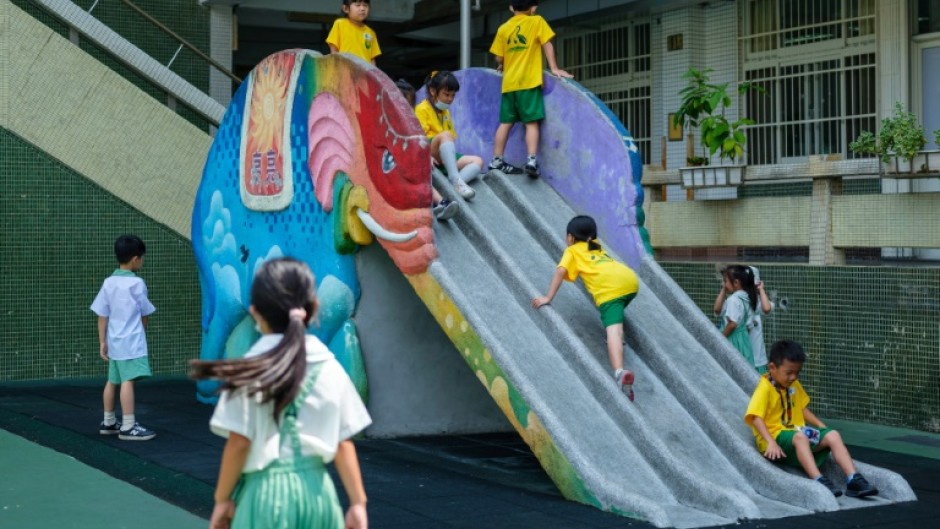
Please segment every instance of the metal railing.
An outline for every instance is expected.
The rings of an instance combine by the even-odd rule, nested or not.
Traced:
[[[100,2],[96,0],[87,12],[72,2],[65,0],[28,0],[68,26],[71,42],[78,44],[78,35],[86,38],[98,48],[167,95],[166,105],[175,111],[177,100],[216,128],[224,115],[225,107],[213,99],[202,90],[169,69],[184,47],[234,82],[242,82],[233,73],[137,6],[128,0],[120,0],[175,41],[179,46],[167,65],[163,64],[146,53],[91,14]]]

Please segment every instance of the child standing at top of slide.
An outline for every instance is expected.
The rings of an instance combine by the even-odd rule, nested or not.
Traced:
[[[375,59],[381,52],[375,32],[364,23],[370,12],[370,4],[368,0],[361,1],[342,0],[342,10],[346,17],[337,19],[334,23],[326,41],[330,49],[330,53],[336,53],[345,52],[353,54],[374,65]]]
[[[317,309],[313,274],[306,264],[288,257],[266,261],[256,274],[251,287],[249,311],[263,334],[242,359],[191,362],[193,378],[218,378],[224,388],[210,422],[212,431],[227,438],[222,457],[209,529],[276,527],[280,528],[367,529],[366,497],[352,437],[369,425],[372,421],[346,372],[323,343],[305,332]],[[332,480],[323,465],[335,459],[335,466],[350,500],[345,522]]]
[[[722,270],[722,289],[716,299],[714,306],[715,313],[720,313],[720,329],[723,334],[751,365],[755,367],[753,353],[747,326],[757,301],[757,296],[750,270],[746,267],[739,265],[731,265]]]
[[[532,306],[537,309],[551,302],[564,280],[574,281],[580,276],[586,288],[593,297],[607,332],[607,346],[610,364],[617,382],[630,400],[634,401],[634,373],[624,368],[623,327],[625,309],[638,293],[639,282],[634,270],[608,256],[597,241],[597,227],[593,218],[584,215],[575,217],[567,224],[566,242],[567,246],[553,276],[546,296],[533,299]]]
[[[541,174],[537,158],[540,135],[539,124],[544,117],[544,104],[542,90],[542,62],[543,52],[552,74],[564,78],[572,78],[571,74],[558,68],[551,39],[556,35],[543,18],[535,14],[539,0],[512,0],[510,6],[514,16],[499,27],[490,50],[503,72],[499,125],[494,138],[493,158],[489,166],[490,170],[497,170],[507,174],[520,174],[519,169],[503,160],[504,151],[512,126],[517,122],[525,123],[525,140],[528,156],[524,168],[525,173],[535,179]]]
[[[457,136],[449,110],[460,87],[458,79],[450,71],[439,71],[431,73],[426,82],[427,98],[415,107],[415,112],[425,133],[431,140],[431,155],[436,165],[444,168],[448,177],[458,194],[466,200],[472,199],[476,192],[466,184],[479,177],[484,162],[480,157],[460,154],[456,152],[455,141]]]

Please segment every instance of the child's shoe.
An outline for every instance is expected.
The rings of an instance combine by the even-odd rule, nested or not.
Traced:
[[[438,220],[447,220],[453,217],[459,209],[458,203],[446,199],[444,199],[432,208],[432,212]]]
[[[521,169],[505,161],[501,158],[495,158],[489,163],[488,169],[492,171],[499,171],[506,175],[518,175],[524,173]]]
[[[879,494],[878,493],[878,489],[869,483],[860,473],[856,473],[848,482],[846,488],[846,495],[852,497],[865,497]]]
[[[120,430],[119,439],[127,441],[145,441],[153,439],[157,434],[153,431],[145,428],[138,423],[135,423],[130,429],[124,430]]]
[[[524,167],[524,171],[529,177],[534,179],[540,177],[540,168],[538,162],[535,158],[530,157],[526,163]]]
[[[635,378],[633,373],[631,371],[624,369],[620,369],[615,373],[615,377],[622,391],[627,395],[628,399],[632,402],[634,401],[634,392],[632,387]]]
[[[99,434],[104,435],[116,435],[120,433],[121,422],[116,422],[111,425],[106,425],[103,421],[99,427]]]
[[[472,199],[476,193],[468,184],[462,180],[458,179],[454,185],[455,190],[463,199],[468,200]]]
[[[828,478],[824,475],[820,475],[816,480],[818,482],[828,488],[832,494],[836,497],[842,496],[843,492]]]

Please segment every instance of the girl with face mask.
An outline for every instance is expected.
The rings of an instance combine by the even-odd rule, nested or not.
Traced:
[[[455,142],[457,136],[449,109],[460,87],[459,82],[451,71],[438,71],[431,74],[426,81],[427,99],[418,104],[415,111],[425,133],[431,140],[431,153],[435,165],[445,173],[459,195],[466,200],[472,199],[476,192],[467,184],[477,178],[482,173],[483,161],[479,156],[463,155],[456,151]]]

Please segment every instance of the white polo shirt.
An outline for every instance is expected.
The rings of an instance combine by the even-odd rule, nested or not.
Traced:
[[[311,392],[307,395],[297,413],[297,424],[302,454],[306,456],[321,456],[326,463],[333,460],[339,443],[355,435],[371,424],[371,419],[351,380],[334,356],[316,336],[307,335],[305,345],[308,368],[315,363],[324,363]],[[281,438],[278,424],[273,417],[273,401],[261,404],[261,393],[248,397],[246,387],[232,391],[222,391],[210,422],[210,428],[216,434],[227,438],[232,431],[249,439],[252,443],[242,472],[262,470],[276,460],[289,458],[293,456],[290,438]],[[246,354],[246,358],[265,353],[279,343],[283,334],[268,334],[262,336]]]
[[[118,269],[106,279],[90,308],[99,316],[108,318],[107,333],[108,354],[111,360],[128,360],[147,356],[148,352],[145,332],[141,318],[154,313],[156,309],[149,300],[146,286],[143,280],[130,271]]]

